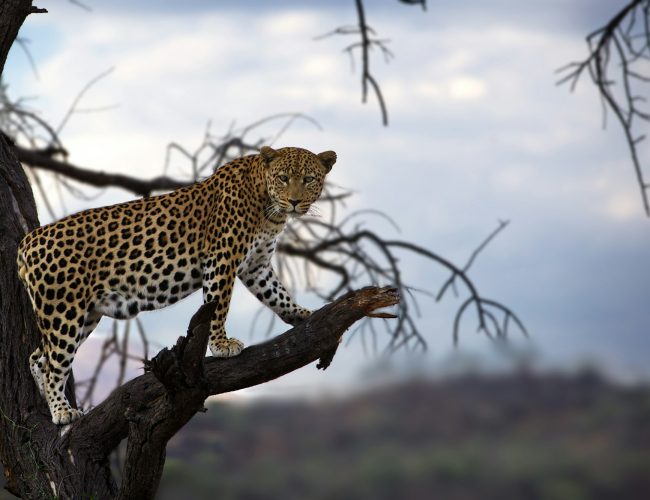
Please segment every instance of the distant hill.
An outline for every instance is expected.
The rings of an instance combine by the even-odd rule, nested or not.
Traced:
[[[413,381],[380,388],[353,398],[315,403],[295,401],[269,401],[243,405],[213,404],[207,413],[197,416],[169,443],[167,463],[158,499],[298,499],[585,500],[650,500],[650,387],[618,387],[591,373],[571,376],[516,374],[486,377],[468,376],[442,381]]]

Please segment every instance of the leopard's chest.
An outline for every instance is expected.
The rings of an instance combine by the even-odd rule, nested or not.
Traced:
[[[250,271],[260,267],[268,266],[275,251],[277,239],[284,226],[268,224],[256,232],[246,255],[238,267],[237,273],[240,277]]]

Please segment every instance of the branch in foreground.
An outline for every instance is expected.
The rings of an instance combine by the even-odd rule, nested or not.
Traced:
[[[119,498],[151,498],[155,492],[164,464],[164,450],[167,442],[195,413],[203,408],[203,403],[208,396],[234,391],[266,382],[295,370],[323,357],[328,357],[346,330],[357,321],[372,314],[377,309],[394,305],[400,301],[396,289],[368,287],[347,294],[313,313],[305,322],[266,342],[246,348],[239,356],[232,358],[203,358],[207,339],[211,304],[204,305],[192,319],[187,338],[181,338],[171,350],[163,349],[149,365],[151,371],[140,376],[114,391],[106,400],[73,424],[62,439],[61,446],[107,455],[125,438],[129,439],[124,478]]]

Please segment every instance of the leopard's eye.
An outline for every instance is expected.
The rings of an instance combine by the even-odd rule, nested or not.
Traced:
[[[280,175],[279,178],[283,183],[287,183],[289,179],[287,175]]]
[[[305,184],[312,182],[314,179],[314,177],[312,176],[305,176],[303,180]]]

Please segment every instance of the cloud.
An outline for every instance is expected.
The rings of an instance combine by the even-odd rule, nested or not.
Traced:
[[[321,13],[303,10],[292,10],[274,14],[266,15],[260,19],[260,28],[263,35],[273,39],[288,39],[293,42],[297,38],[309,38],[315,36],[322,27]]]
[[[477,78],[469,76],[459,76],[449,80],[449,95],[452,99],[461,100],[473,100],[482,98],[486,93],[486,87],[484,82]]]
[[[485,97],[486,93],[486,85],[484,81],[475,77],[464,75],[459,75],[439,81],[435,83],[425,82],[414,84],[414,93],[425,100],[428,99],[437,103],[441,103],[448,99],[462,101],[479,100]]]
[[[610,196],[605,206],[605,215],[615,219],[627,220],[635,218],[638,214],[639,206],[639,201],[638,197],[634,197],[627,193],[621,193],[616,195]]]

